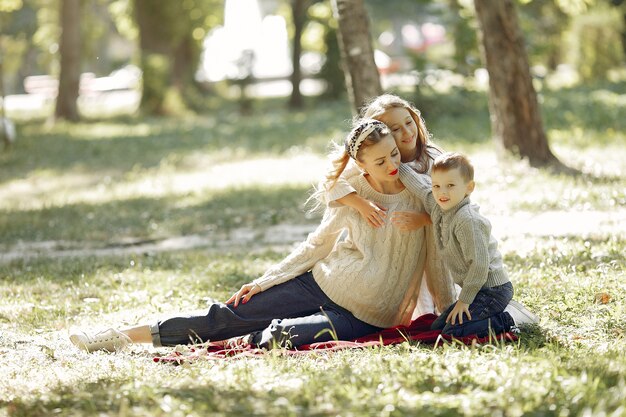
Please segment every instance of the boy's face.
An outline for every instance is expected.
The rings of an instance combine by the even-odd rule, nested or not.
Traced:
[[[434,170],[431,175],[432,181],[432,187],[433,195],[438,205],[445,211],[454,207],[473,191],[474,187],[474,181],[467,182],[462,176],[459,169],[451,169],[449,170]]]

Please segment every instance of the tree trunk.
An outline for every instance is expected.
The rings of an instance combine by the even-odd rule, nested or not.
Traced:
[[[146,114],[161,115],[168,112],[165,106],[165,98],[173,80],[172,39],[174,35],[168,20],[176,18],[176,16],[168,16],[169,10],[163,7],[168,6],[160,2],[156,3],[152,0],[134,0],[134,12],[139,32],[140,64],[142,71],[142,94],[140,106],[142,112]]]
[[[292,0],[292,15],[294,27],[294,36],[292,46],[292,63],[293,69],[291,77],[292,91],[289,103],[289,108],[303,108],[303,100],[300,88],[300,83],[302,78],[300,60],[302,49],[301,39],[306,19],[306,14],[309,1],[307,0]]]
[[[369,25],[367,13],[362,0],[332,0],[333,11],[338,23],[338,39],[342,57],[346,84],[353,109],[356,114],[367,100],[383,93],[378,72],[374,59],[374,52],[369,31]]]
[[[61,65],[56,103],[55,116],[56,119],[66,119],[70,121],[78,121],[80,117],[78,112],[77,101],[79,93],[80,71],[80,4],[81,0],[61,0],[60,21],[62,30],[60,42],[60,55]]]
[[[515,8],[512,0],[475,0],[474,4],[480,29],[483,56],[489,75],[490,92],[489,97],[489,106],[491,117],[492,133],[496,142],[506,150],[522,158],[527,158],[531,166],[556,168],[561,171],[572,171],[561,164],[551,151],[544,131],[536,94],[532,82],[527,55],[522,34],[518,24]]]

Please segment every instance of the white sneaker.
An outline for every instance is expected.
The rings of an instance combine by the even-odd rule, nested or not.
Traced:
[[[101,332],[93,336],[90,336],[83,332],[70,335],[70,341],[80,349],[88,352],[92,352],[102,350],[110,352],[114,352],[122,349],[132,343],[131,339],[126,335],[112,328]]]
[[[507,306],[504,311],[509,313],[515,322],[515,326],[522,326],[532,324],[536,324],[539,322],[539,318],[520,303],[512,299]]]

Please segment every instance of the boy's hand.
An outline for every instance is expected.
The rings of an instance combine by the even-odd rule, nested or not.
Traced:
[[[468,320],[471,320],[471,315],[468,308],[470,305],[459,300],[455,303],[455,306],[446,319],[446,323],[449,323],[453,325],[457,324],[463,324],[463,314],[467,315]]]
[[[360,215],[373,227],[376,228],[384,226],[386,217],[386,208],[378,206],[378,205],[368,200],[364,199],[360,199],[355,208],[359,211]]]
[[[415,212],[397,211],[392,214],[391,221],[393,225],[402,231],[412,231],[417,230],[426,225],[432,224],[431,218],[428,213],[424,212]]]

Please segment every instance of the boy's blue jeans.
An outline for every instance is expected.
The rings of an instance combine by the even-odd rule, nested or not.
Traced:
[[[468,320],[466,315],[463,319],[463,324],[458,324],[454,325],[446,323],[446,319],[454,307],[456,303],[448,307],[431,325],[431,329],[436,330],[441,329],[443,334],[455,337],[463,337],[471,335],[476,335],[480,337],[488,336],[490,332],[497,334],[509,331],[515,324],[509,313],[504,311],[513,296],[513,287],[511,281],[499,286],[488,288],[482,288],[477,294],[474,300],[469,307],[472,320]]]
[[[161,321],[151,327],[154,346],[166,346],[224,340],[233,337],[251,334],[251,343],[264,348],[279,346],[296,347],[301,345],[332,340],[336,337],[340,340],[350,340],[382,330],[356,318],[347,310],[331,301],[317,284],[310,271],[291,280],[254,295],[246,304],[240,303],[236,308],[232,304],[216,303],[210,305],[207,312],[203,314],[174,317]]]

